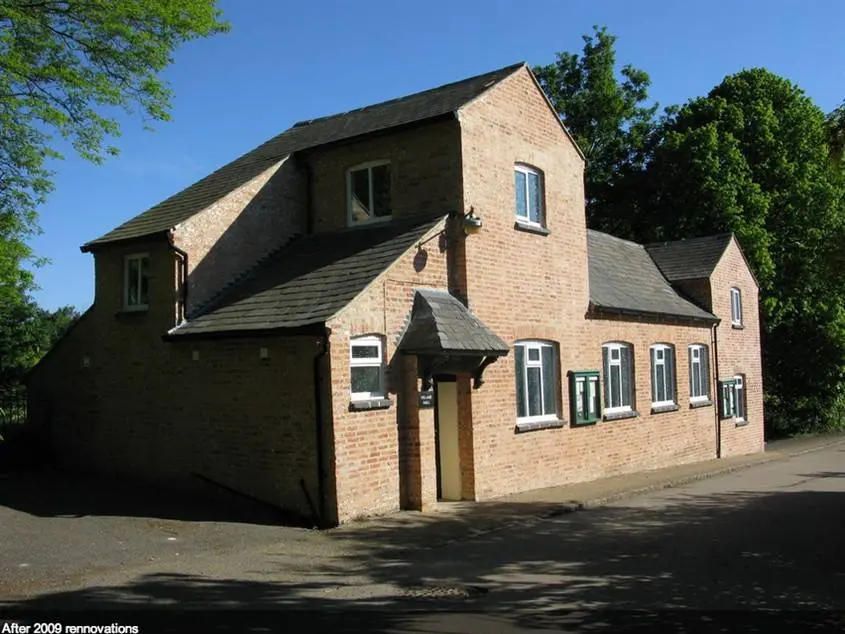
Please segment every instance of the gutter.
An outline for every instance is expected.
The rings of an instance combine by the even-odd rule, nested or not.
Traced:
[[[590,303],[590,311],[594,316],[611,315],[619,315],[646,318],[685,322],[700,323],[711,325],[718,325],[721,320],[717,317],[700,317],[679,315],[659,312],[601,306]]]
[[[323,444],[324,440],[323,417],[321,393],[321,377],[320,364],[329,352],[329,328],[325,327],[319,341],[320,349],[313,361],[313,376],[315,411],[316,454],[317,472],[317,492],[318,498],[317,502],[318,508],[316,520],[318,526],[324,527],[326,514],[325,509],[325,480]]]
[[[716,433],[716,459],[722,458],[721,443],[721,439],[722,421],[720,413],[721,409],[721,393],[719,387],[719,373],[717,324],[714,324],[712,331],[713,356],[714,360],[713,385],[714,394]]]
[[[183,323],[186,318],[188,294],[188,253],[184,251],[175,245],[174,238],[172,233],[168,233],[167,236],[169,245],[180,259],[180,279],[181,293],[179,313],[177,323]]]

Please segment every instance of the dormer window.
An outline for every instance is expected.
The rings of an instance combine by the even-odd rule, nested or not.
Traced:
[[[387,220],[392,216],[391,184],[391,167],[388,161],[379,161],[358,166],[349,170],[347,174],[348,224],[351,226]]]
[[[148,308],[149,276],[149,255],[145,253],[126,256],[124,263],[124,310],[144,310]]]

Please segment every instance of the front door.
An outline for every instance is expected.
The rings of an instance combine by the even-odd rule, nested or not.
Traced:
[[[437,449],[436,453],[437,465],[438,493],[440,498],[446,500],[461,500],[461,490],[460,455],[459,448],[458,427],[457,384],[453,381],[436,381],[436,413],[435,420]]]

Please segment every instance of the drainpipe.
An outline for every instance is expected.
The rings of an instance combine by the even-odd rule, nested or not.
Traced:
[[[712,326],[712,340],[714,364],[714,369],[713,373],[715,385],[714,386],[714,395],[716,427],[716,455],[717,459],[722,458],[721,443],[721,428],[722,426],[720,413],[721,399],[719,376],[718,338],[717,334],[718,322]]]
[[[316,446],[318,513],[317,521],[321,528],[325,517],[324,455],[323,446],[324,438],[321,384],[321,377],[320,364],[329,352],[329,329],[325,328],[319,341],[320,349],[313,361],[313,376],[315,407]]]
[[[172,249],[180,259],[180,281],[181,291],[180,306],[177,325],[185,320],[187,310],[188,288],[188,253],[184,251],[175,245],[174,238],[172,233],[168,233],[168,240],[169,244]]]

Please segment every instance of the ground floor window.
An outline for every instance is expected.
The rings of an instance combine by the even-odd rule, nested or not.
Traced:
[[[631,410],[633,406],[633,359],[632,348],[629,344],[619,343],[609,343],[603,345],[603,357],[605,393],[604,412],[609,413]]]
[[[383,347],[381,338],[377,336],[366,336],[352,339],[350,343],[350,372],[351,394],[352,400],[361,400],[379,398],[383,398],[385,394],[383,385],[384,377]]]
[[[522,341],[515,344],[514,350],[516,376],[517,418],[521,420],[552,419],[558,416],[557,406],[558,382],[557,366],[558,364],[556,347],[552,343],[536,341]]]
[[[737,375],[734,377],[735,403],[735,412],[734,417],[739,422],[744,422],[746,419],[745,377],[744,379],[744,375]]]
[[[720,416],[722,419],[735,418],[737,422],[746,422],[746,400],[745,375],[739,374],[728,380],[720,381]]]
[[[651,364],[652,396],[652,406],[658,406],[675,404],[675,374],[674,347],[664,344],[657,344],[650,347]]]
[[[707,346],[702,344],[695,344],[689,346],[690,401],[694,402],[707,401],[709,398],[709,359]]]

